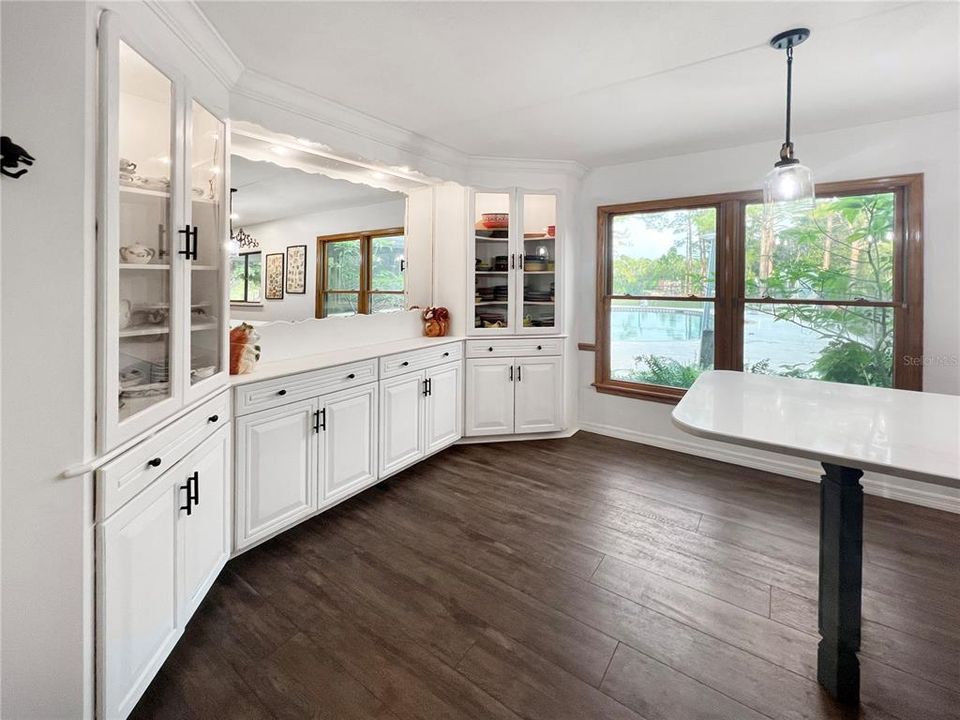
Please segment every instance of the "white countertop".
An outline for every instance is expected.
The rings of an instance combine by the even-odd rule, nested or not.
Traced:
[[[268,362],[258,363],[255,371],[247,374],[230,376],[230,385],[234,386],[276,378],[293,374],[326,368],[363,360],[462,341],[467,338],[459,336],[448,336],[440,338],[417,337],[339,349],[333,351]]]
[[[857,468],[905,477],[951,487],[960,487],[960,396],[917,392],[727,371],[707,371],[700,376],[672,412],[673,421],[681,429],[702,437]]]

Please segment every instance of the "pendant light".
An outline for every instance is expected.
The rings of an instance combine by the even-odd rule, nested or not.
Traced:
[[[763,188],[764,213],[769,221],[776,222],[779,217],[787,216],[794,217],[798,214],[812,212],[815,202],[815,190],[811,171],[794,156],[794,148],[791,139],[791,106],[793,49],[809,37],[811,31],[806,28],[797,28],[782,32],[773,37],[769,43],[772,48],[786,51],[787,63],[786,124],[785,141],[780,150],[780,158],[764,179]]]

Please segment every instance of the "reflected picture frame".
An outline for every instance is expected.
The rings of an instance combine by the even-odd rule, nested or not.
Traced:
[[[285,257],[285,253],[272,253],[266,255],[264,259],[264,277],[263,281],[264,293],[264,299],[269,300],[280,300],[284,298]]]
[[[287,294],[306,294],[306,271],[307,245],[300,245],[288,246],[286,249],[286,275],[285,288]]]

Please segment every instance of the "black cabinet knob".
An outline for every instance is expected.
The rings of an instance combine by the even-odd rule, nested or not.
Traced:
[[[444,352],[443,355],[443,357],[448,357],[450,353],[448,352]]]
[[[215,414],[208,418],[208,422],[214,423],[219,421],[219,416]]]
[[[494,348],[492,346],[488,348],[488,351],[493,352]]]
[[[405,367],[409,365],[409,362],[407,361],[403,361],[400,365]]]
[[[349,379],[353,379],[356,377],[354,373],[349,373],[347,377]]]
[[[542,346],[540,345],[538,345],[537,348],[538,352],[540,350],[542,350]]]
[[[157,457],[148,461],[148,465],[155,468],[160,466],[162,462],[161,458]]]
[[[277,392],[277,393],[279,396],[283,396],[287,394],[287,391],[284,389],[282,389]]]

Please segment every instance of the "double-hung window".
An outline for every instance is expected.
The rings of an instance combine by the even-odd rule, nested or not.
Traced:
[[[316,318],[342,315],[366,314],[404,310],[405,237],[403,228],[388,229],[317,237],[318,274],[316,308]]]
[[[819,185],[814,212],[765,220],[759,192],[747,192],[599,207],[598,212],[597,345],[595,385],[599,391],[670,402],[677,400],[703,370],[715,368],[905,389],[922,389],[922,175]]]

